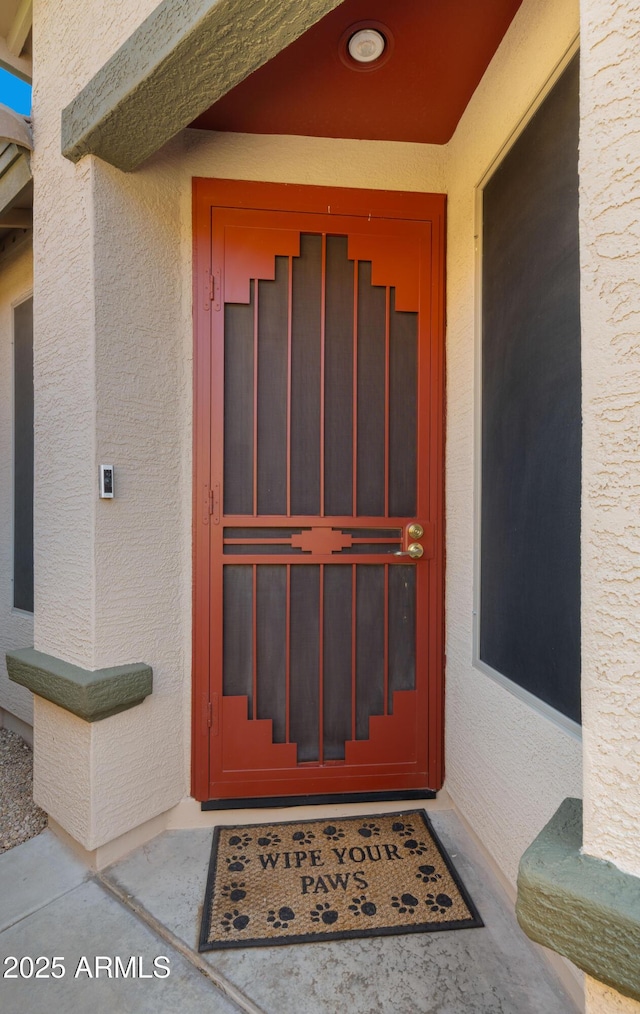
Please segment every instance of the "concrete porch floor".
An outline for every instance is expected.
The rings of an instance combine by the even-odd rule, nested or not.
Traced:
[[[482,916],[485,928],[283,946],[197,953],[197,941],[212,835],[211,828],[167,831],[98,874],[91,873],[50,830],[0,856],[0,1007],[3,1014],[49,1014],[50,1010],[74,1014],[134,1014],[178,1012],[182,1014],[326,1014],[347,1010],[352,1014],[569,1014],[579,1010],[540,952],[518,928],[510,901],[453,809],[438,809],[429,814]],[[8,957],[61,957],[66,975],[56,979],[41,961],[37,967],[50,974],[45,978],[7,978]],[[132,955],[146,978],[108,978],[105,971],[95,978],[95,956],[119,957],[125,966]],[[153,977],[153,960],[161,955],[168,959],[169,976]],[[32,968],[27,960],[21,967],[25,975]]]

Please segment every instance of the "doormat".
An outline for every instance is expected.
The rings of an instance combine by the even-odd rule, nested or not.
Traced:
[[[481,927],[484,923],[423,809],[400,813],[215,828],[203,912],[199,950],[280,945],[347,938]]]

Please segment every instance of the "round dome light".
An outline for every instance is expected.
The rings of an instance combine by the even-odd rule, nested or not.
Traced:
[[[348,42],[348,51],[351,58],[359,63],[370,63],[380,58],[385,49],[386,43],[386,39],[380,32],[370,28],[366,28],[355,32],[350,38]]]

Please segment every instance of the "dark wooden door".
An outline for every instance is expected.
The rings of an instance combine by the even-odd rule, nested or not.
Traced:
[[[439,788],[442,780],[442,599],[443,231],[444,197],[196,180],[195,201],[196,401],[194,790],[199,799]]]

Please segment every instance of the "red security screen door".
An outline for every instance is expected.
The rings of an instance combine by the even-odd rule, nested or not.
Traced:
[[[194,793],[200,800],[440,788],[442,780],[442,561],[444,198],[440,196],[197,180],[194,185],[196,359]]]

